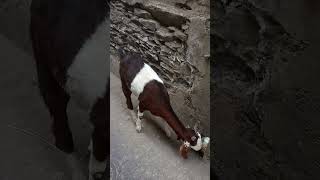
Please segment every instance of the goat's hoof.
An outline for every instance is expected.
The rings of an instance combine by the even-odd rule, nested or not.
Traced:
[[[141,126],[136,126],[136,130],[139,134],[142,130]]]
[[[133,110],[133,105],[127,102],[127,108],[131,110]]]
[[[141,133],[142,129],[141,131],[141,128],[136,128],[137,133]]]

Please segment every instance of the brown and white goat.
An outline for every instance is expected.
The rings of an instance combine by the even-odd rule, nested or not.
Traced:
[[[120,64],[120,68],[119,70],[121,79],[122,87],[123,92],[126,98],[126,102],[127,106],[130,110],[133,110],[133,107],[131,99],[131,93],[138,97],[139,103],[137,109],[138,110],[136,122],[136,129],[139,133],[141,130],[141,120],[144,111],[150,111],[154,115],[160,117],[165,120],[168,124],[174,131],[179,139],[183,139],[183,143],[180,147],[180,153],[182,157],[187,158],[187,154],[190,148],[196,151],[201,150],[202,146],[201,134],[197,132],[190,128],[186,128],[179,119],[175,113],[171,106],[170,101],[169,95],[165,87],[163,82],[157,74],[149,65],[145,63],[139,55],[135,54],[125,55],[124,49],[119,49]]]

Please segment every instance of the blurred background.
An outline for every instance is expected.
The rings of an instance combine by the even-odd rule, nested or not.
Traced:
[[[211,124],[214,147],[215,154],[214,163],[210,165],[221,179],[318,179],[320,165],[319,147],[320,127],[319,119],[320,111],[320,87],[318,81],[320,64],[319,60],[320,54],[319,50],[320,40],[319,30],[320,26],[318,22],[320,10],[319,1],[313,0],[306,1],[300,0],[287,1],[283,0],[215,0],[211,10],[213,16],[211,30],[211,52],[213,56],[213,61],[211,69],[212,90],[211,99],[212,117]]]

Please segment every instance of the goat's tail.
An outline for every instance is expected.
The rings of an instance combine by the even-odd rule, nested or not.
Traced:
[[[118,51],[120,62],[126,55],[126,53],[124,49],[120,47],[119,47]]]

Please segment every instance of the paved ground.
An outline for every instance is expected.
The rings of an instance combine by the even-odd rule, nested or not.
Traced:
[[[66,158],[64,154],[60,152],[52,145],[53,141],[50,131],[50,117],[39,95],[35,80],[35,71],[32,58],[22,50],[15,47],[13,43],[3,36],[0,35],[0,45],[1,49],[0,58],[1,62],[0,71],[0,113],[1,117],[0,126],[0,152],[0,180],[7,180],[27,179],[40,180],[47,179],[58,180],[70,179],[70,172],[68,172]],[[112,179],[209,179],[209,162],[201,160],[196,154],[191,154],[188,160],[184,160],[178,156],[178,145],[164,136],[163,132],[155,129],[153,124],[145,123],[145,127],[142,134],[136,133],[133,122],[127,118],[129,118],[127,109],[124,108],[124,98],[120,90],[120,81],[112,74],[111,79],[111,165]],[[71,127],[74,133],[75,143],[78,150],[78,157],[81,159],[80,164],[85,172],[87,162],[86,151],[89,140],[89,130],[86,114],[71,104],[69,107],[69,112]]]
[[[119,79],[112,74],[111,75],[111,98],[110,102],[111,106],[111,121],[110,125],[111,131],[111,169],[112,179],[164,179],[168,180],[172,179],[176,180],[185,179],[209,179],[210,169],[209,161],[204,161],[196,153],[191,153],[187,160],[182,159],[178,153],[179,145],[173,140],[166,137],[164,132],[158,128],[155,123],[150,123],[150,120],[143,120],[143,126],[142,133],[137,133],[135,129],[134,123],[131,117],[129,110],[125,108],[125,99],[122,93]]]

